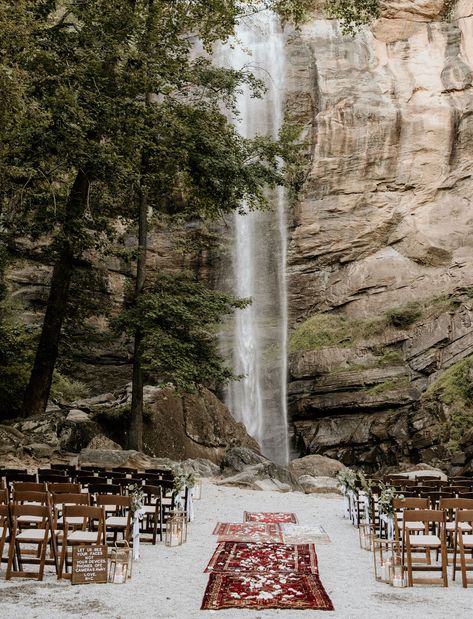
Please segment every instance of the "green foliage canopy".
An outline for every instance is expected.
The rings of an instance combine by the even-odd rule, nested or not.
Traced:
[[[119,332],[126,332],[133,334],[137,328],[142,334],[142,359],[144,369],[157,375],[165,382],[173,383],[177,388],[191,392],[200,384],[211,385],[222,384],[236,378],[217,350],[216,326],[236,309],[241,309],[247,306],[248,300],[236,298],[209,288],[198,282],[188,273],[183,272],[176,275],[163,275],[158,278],[151,289],[140,295],[133,306],[123,312],[115,322],[115,329]]]

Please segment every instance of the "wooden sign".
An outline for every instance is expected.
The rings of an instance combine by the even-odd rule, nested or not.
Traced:
[[[73,547],[72,566],[72,584],[107,583],[108,567],[108,555],[107,546],[103,545],[89,545],[85,546],[79,546]]]

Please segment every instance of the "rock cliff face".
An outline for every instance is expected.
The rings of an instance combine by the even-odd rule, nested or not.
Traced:
[[[298,32],[290,35],[288,43],[290,70],[288,107],[298,120],[311,147],[311,162],[302,197],[294,209],[289,250],[289,305],[293,325],[323,311],[354,321],[375,319],[390,309],[413,301],[428,305],[441,295],[456,295],[473,284],[473,221],[471,216],[473,155],[473,1],[460,0],[448,20],[443,16],[446,8],[443,0],[401,0],[387,3],[381,18],[353,38],[342,34],[337,21],[315,17]],[[408,330],[388,329],[373,338],[361,338],[354,344],[304,350],[295,347],[291,358],[290,411],[304,452],[322,452],[342,458],[347,463],[392,461],[442,456],[430,432],[445,412],[427,410],[420,402],[427,385],[444,369],[472,352],[473,330],[469,305],[418,320]],[[386,352],[395,353],[395,364],[381,361]]]
[[[343,36],[336,20],[315,19],[289,38],[290,84],[289,105],[312,143],[312,162],[302,198],[294,212],[289,255],[290,294],[289,305],[294,321],[312,312],[340,309],[351,315],[375,314],[380,310],[410,300],[431,297],[439,291],[446,292],[473,281],[473,252],[471,233],[473,102],[473,2],[460,2],[450,22],[439,19],[445,3],[441,0],[388,2],[391,9],[369,29],[365,29],[355,37]]]

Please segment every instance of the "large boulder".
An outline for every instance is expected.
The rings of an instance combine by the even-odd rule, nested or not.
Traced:
[[[255,440],[248,435],[244,426],[235,420],[222,402],[210,391],[204,388],[193,394],[180,394],[172,387],[146,386],[144,390],[144,419],[143,436],[144,452],[153,458],[167,458],[179,460],[204,458],[218,464],[227,449],[234,446],[243,446],[258,451],[259,447]],[[102,425],[106,434],[116,442],[125,444],[130,412],[131,390],[127,387],[123,393],[118,394],[114,403],[109,400],[103,405],[95,405],[89,401],[88,405],[94,419]]]
[[[150,468],[153,466],[149,457],[142,453],[137,451],[131,450],[87,449],[83,449],[80,454],[78,459],[79,465],[95,466],[107,468],[126,467],[140,469]]]
[[[314,477],[328,477],[335,478],[341,470],[346,469],[345,465],[334,459],[319,455],[309,455],[302,458],[291,461],[289,468],[296,478],[300,479],[300,477],[304,475]]]
[[[412,463],[400,463],[398,466],[386,468],[386,472],[390,474],[400,474],[412,479],[418,476],[436,476],[443,480],[447,480],[447,476],[444,471],[424,463],[410,464]]]
[[[103,434],[95,435],[87,446],[87,450],[122,450],[122,447],[117,443],[113,441],[109,438]]]
[[[267,479],[281,483],[295,490],[300,490],[300,487],[295,476],[291,472],[288,468],[279,465],[272,462],[260,454],[249,449],[241,448],[232,448],[227,451],[224,456],[221,463],[221,469],[223,474],[227,479],[221,483],[229,483],[232,485],[244,485],[253,486],[255,481],[259,481]]]
[[[292,483],[288,483],[275,476],[276,471],[272,469],[263,463],[259,463],[252,466],[247,466],[244,470],[224,479],[217,483],[221,485],[241,487],[256,490],[267,490],[283,492],[289,492],[295,489]],[[300,489],[300,485],[296,484],[298,489]]]
[[[239,447],[235,447],[227,450],[224,455],[220,464],[220,467],[224,475],[231,475],[235,473],[243,471],[246,468],[258,464],[270,462],[269,460],[260,454],[251,449]]]
[[[102,433],[102,429],[86,412],[76,409],[67,410],[53,409],[43,414],[16,421],[11,426],[25,436],[25,444],[48,445],[52,453],[60,451],[77,452],[86,447],[95,436]]]
[[[22,446],[26,439],[26,437],[19,431],[17,429],[7,425],[0,425],[0,456],[7,455],[21,455],[22,451]]]
[[[194,460],[190,459],[180,462],[166,458],[153,458],[144,453],[132,450],[112,449],[106,447],[98,449],[87,448],[82,450],[78,458],[79,465],[98,466],[106,468],[125,467],[141,470],[152,468],[167,469],[171,470],[175,466],[179,465],[189,472],[192,472],[201,477],[214,477],[218,475],[220,471],[219,467],[212,462],[202,458]]]
[[[333,477],[327,476],[320,476],[314,477],[310,475],[302,475],[299,479],[300,484],[306,494],[318,493],[316,494],[336,493],[340,494],[340,489],[337,481]]]

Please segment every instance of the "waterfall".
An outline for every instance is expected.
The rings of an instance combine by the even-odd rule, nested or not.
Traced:
[[[253,303],[247,309],[237,311],[229,343],[232,350],[233,368],[236,374],[245,376],[242,380],[232,383],[227,392],[227,405],[235,417],[244,423],[248,431],[260,444],[263,454],[274,461],[286,464],[289,458],[287,416],[287,300],[285,275],[287,240],[284,188],[276,188],[271,194],[272,209],[267,212],[249,212],[245,215],[236,214],[233,224],[234,238],[230,279],[231,291],[239,297],[251,297]],[[278,18],[269,11],[264,11],[239,25],[233,43],[225,47],[223,58],[226,65],[238,69],[248,66],[257,78],[264,80],[268,90],[263,99],[252,98],[250,90],[245,88],[238,97],[239,117],[233,120],[243,136],[268,135],[276,137],[283,122],[285,67],[285,54],[284,41]]]

